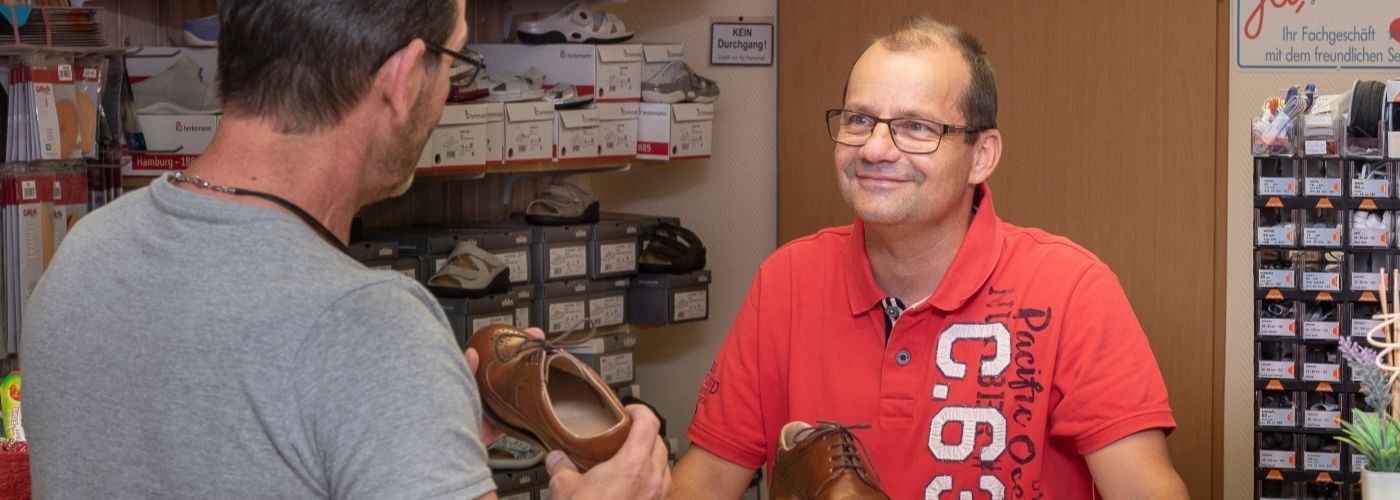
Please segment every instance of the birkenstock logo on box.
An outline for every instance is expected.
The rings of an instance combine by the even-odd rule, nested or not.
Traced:
[[[571,53],[566,50],[560,50],[559,55],[560,59],[593,59],[593,54],[590,47],[590,52]]]
[[[575,237],[580,238],[586,238],[587,236],[587,231],[585,230],[580,230],[575,232]]]
[[[206,125],[192,125],[186,126],[180,121],[176,121],[175,128],[176,132],[182,132],[186,131],[191,132],[212,132],[214,127]]]
[[[577,292],[584,292],[588,289],[587,288],[584,284],[579,284],[574,286],[574,291]]]
[[[514,306],[515,303],[513,299],[508,298],[501,300],[501,306],[505,307],[509,307]]]
[[[378,251],[379,256],[384,257],[392,256],[394,253],[394,249],[386,247],[382,248]]]
[[[527,237],[522,235],[523,236],[517,236],[515,239],[515,243],[520,244],[526,244],[529,242]]]

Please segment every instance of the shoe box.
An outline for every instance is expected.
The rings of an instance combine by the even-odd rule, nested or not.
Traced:
[[[602,146],[600,142],[601,123],[599,110],[595,109],[556,110],[556,144],[554,161],[568,161],[591,160],[598,158],[602,152]]]
[[[445,107],[439,125],[432,131],[416,166],[421,170],[432,171],[465,171],[476,170],[489,164],[500,163],[504,130],[505,111],[502,103],[451,104]]]
[[[536,234],[532,227],[507,223],[483,223],[477,224],[445,227],[438,229],[444,235],[460,241],[470,242],[491,253],[501,260],[509,269],[511,285],[528,284],[541,268],[531,262],[532,244],[536,239]],[[441,254],[435,264],[439,269],[445,262],[447,254]]]
[[[637,261],[639,253],[640,222],[633,220],[607,219],[601,218],[598,222],[589,227],[588,240],[589,247],[588,276],[592,279],[602,279],[631,276],[637,272]]]
[[[555,111],[550,103],[542,101],[504,103],[505,112],[503,163],[512,163],[550,161],[554,157],[555,143]]]
[[[504,71],[521,75],[533,67],[537,68],[545,75],[544,87],[552,87],[560,83],[567,83],[575,86],[580,95],[594,95],[597,103],[640,101],[643,63],[643,46],[634,44],[613,44],[607,45],[573,44],[520,45],[514,44],[475,44],[468,47],[482,54],[492,71]]]
[[[400,256],[397,243],[390,241],[361,241],[347,244],[350,256],[372,270],[388,270],[398,272],[416,281],[420,280],[418,263],[417,259]]]
[[[711,278],[710,270],[701,270],[681,275],[655,274],[639,274],[632,277],[628,294],[629,310],[628,323],[639,325],[662,325],[705,320],[708,316],[708,291]]]
[[[516,286],[506,292],[488,295],[480,298],[438,297],[437,299],[447,317],[459,346],[464,350],[471,334],[483,327],[494,324],[502,324],[524,329],[535,325],[531,323],[530,313],[535,291],[532,286]]]
[[[676,217],[616,212],[602,212],[599,219],[603,221],[613,220],[626,221],[636,223],[639,229],[638,235],[640,240],[644,242],[650,240],[654,234],[656,229],[663,223],[667,223],[680,226],[680,219]]]
[[[580,280],[540,283],[535,284],[535,299],[532,305],[532,323],[549,334],[561,334],[571,330],[593,327],[609,327],[623,324],[627,318],[627,290],[629,283],[627,279],[605,280]]]
[[[123,175],[156,176],[170,171],[187,169],[209,145],[219,124],[220,114],[174,114],[168,115],[136,114],[146,146],[146,151],[132,151],[128,163],[124,160]],[[130,81],[134,83],[159,75],[183,59],[189,59],[200,65],[202,82],[213,89],[217,84],[217,48],[152,47],[138,50],[126,56],[124,64]]]
[[[634,352],[637,341],[637,334],[629,330],[622,330],[595,337],[580,345],[568,347],[567,351],[596,371],[609,386],[630,386],[634,379]]]
[[[600,147],[599,160],[628,160],[636,158],[637,154],[638,121],[640,117],[640,103],[599,103],[595,105],[599,115],[599,127],[598,134]]]
[[[426,284],[427,281],[445,261],[448,255],[455,246],[459,238],[452,235],[422,228],[392,228],[365,230],[365,237],[373,240],[394,241],[399,253],[403,257],[414,259],[417,264],[419,281]]]
[[[529,226],[533,232],[533,243],[531,247],[531,266],[536,271],[532,276],[534,282],[546,282],[577,279],[587,277],[588,271],[589,236],[590,230],[588,225],[563,225],[559,226]]]
[[[499,500],[541,500],[541,489],[547,490],[549,477],[542,463],[541,465],[527,469],[513,470],[492,470],[492,479],[496,486],[496,493]]]
[[[712,151],[714,104],[688,103],[668,104],[640,103],[640,116],[638,124],[637,158],[651,160],[673,160],[709,158]]]

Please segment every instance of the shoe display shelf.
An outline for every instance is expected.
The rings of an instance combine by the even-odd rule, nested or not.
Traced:
[[[1376,323],[1369,318],[1378,310],[1377,285],[1382,269],[1393,269],[1400,255],[1396,245],[1396,216],[1400,214],[1400,200],[1395,197],[1397,159],[1328,155],[1308,156],[1299,148],[1286,148],[1281,155],[1252,157],[1254,199],[1253,272],[1255,282],[1253,388],[1255,498],[1360,498],[1359,477],[1365,458],[1337,440],[1342,421],[1349,421],[1352,409],[1369,411],[1348,366],[1338,351],[1340,339],[1347,337],[1365,344],[1364,336]]]

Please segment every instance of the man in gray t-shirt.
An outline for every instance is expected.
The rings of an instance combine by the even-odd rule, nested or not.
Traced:
[[[21,350],[33,484],[37,498],[495,498],[482,442],[496,433],[485,427],[470,363],[458,349],[439,305],[419,284],[393,272],[369,270],[343,253],[352,218],[361,207],[403,192],[411,182],[416,159],[441,114],[450,84],[469,84],[482,64],[461,51],[467,40],[463,0],[423,0],[369,3],[358,0],[220,1],[219,88],[225,111],[212,143],[188,171],[163,177],[83,219],[66,238],[29,302]],[[632,406],[633,430],[616,457],[581,474],[560,451],[547,458],[554,497],[654,498],[666,493],[670,477],[655,415]],[[169,104],[178,106],[187,87],[171,92]]]

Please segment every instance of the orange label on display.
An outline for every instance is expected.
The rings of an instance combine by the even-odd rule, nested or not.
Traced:
[[[1277,300],[1282,300],[1283,296],[1280,290],[1276,289],[1270,289],[1266,294],[1266,299]]]
[[[1371,292],[1364,292],[1359,296],[1358,301],[1363,302],[1377,302],[1376,296]]]
[[[1280,470],[1273,469],[1268,471],[1266,475],[1266,479],[1273,480],[1283,480],[1283,476]]]
[[[1334,299],[1330,292],[1319,292],[1316,297],[1315,301],[1333,301]]]
[[[1370,199],[1364,199],[1359,203],[1359,208],[1363,209],[1372,210],[1377,210],[1378,208],[1374,200]]]
[[[1283,390],[1284,388],[1282,384],[1279,380],[1270,380],[1266,385],[1266,389],[1273,390]]]
[[[1271,197],[1266,201],[1265,206],[1271,208],[1282,208],[1283,204],[1280,198],[1276,197]]]
[[[1333,206],[1329,199],[1320,199],[1316,205],[1316,208],[1333,208]]]
[[[1334,392],[1333,387],[1329,383],[1323,382],[1318,384],[1315,388],[1316,392]]]

